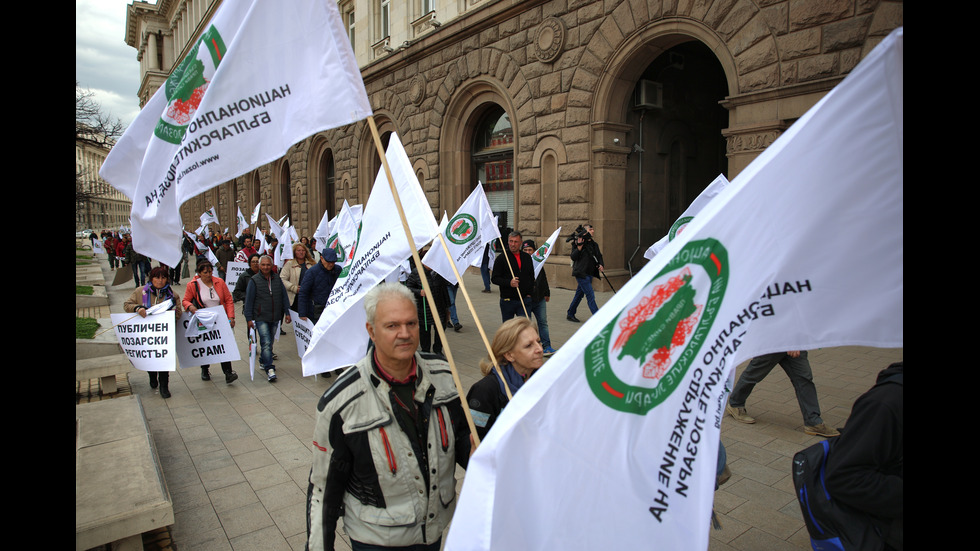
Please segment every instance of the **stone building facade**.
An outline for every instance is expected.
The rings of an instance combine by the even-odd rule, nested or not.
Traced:
[[[454,212],[478,182],[484,185],[493,207],[527,238],[541,240],[561,225],[565,237],[579,224],[593,223],[608,275],[616,289],[645,263],[642,254],[720,172],[732,178],[833,87],[893,29],[903,24],[903,2],[880,0],[432,0],[342,0],[338,2],[382,137],[398,132],[435,215]],[[287,213],[302,235],[311,235],[325,211],[332,216],[346,199],[352,205],[365,202],[380,165],[367,124],[362,122],[315,135],[294,145],[285,156],[188,201],[181,210],[185,220],[195,220],[205,209],[216,206],[222,223],[233,220],[238,206],[245,213],[258,202],[277,219]],[[138,50],[144,73],[139,95],[144,103],[186,52],[216,6],[208,0],[160,0],[156,6],[136,1],[129,8],[127,42]],[[569,268],[569,246],[562,239],[546,266],[551,283],[574,288]]]
[[[85,229],[91,229],[99,232],[104,229],[111,229],[115,230],[128,225],[132,204],[129,198],[114,188],[101,178],[98,173],[107,155],[109,150],[86,140],[76,139],[76,173],[81,193],[77,195],[75,230],[79,231]]]

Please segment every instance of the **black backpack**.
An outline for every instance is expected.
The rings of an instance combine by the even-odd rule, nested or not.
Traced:
[[[839,503],[831,495],[824,482],[827,457],[832,451],[839,438],[834,437],[815,444],[795,454],[793,460],[792,475],[797,497],[814,551],[877,551],[885,549],[885,544],[880,530],[868,516]],[[877,384],[894,383],[903,384],[903,374],[897,374],[885,379]]]
[[[815,444],[795,454],[793,460],[792,475],[797,497],[814,551],[871,551],[885,549],[881,536],[865,516],[843,507],[834,500],[824,484],[824,475],[827,457],[837,439],[836,437]]]

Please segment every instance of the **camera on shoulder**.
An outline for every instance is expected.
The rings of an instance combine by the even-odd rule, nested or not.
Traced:
[[[592,235],[584,225],[579,225],[574,231],[572,235],[566,239],[566,242],[571,242],[580,238],[584,239],[587,242],[592,239]]]

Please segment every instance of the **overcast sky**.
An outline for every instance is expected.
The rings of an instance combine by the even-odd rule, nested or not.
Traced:
[[[81,88],[91,90],[104,110],[119,118],[128,126],[139,112],[139,102],[137,96],[140,76],[136,50],[125,43],[126,8],[133,0],[76,0],[76,78]]]

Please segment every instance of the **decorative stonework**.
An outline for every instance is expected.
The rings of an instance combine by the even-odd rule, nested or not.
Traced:
[[[779,130],[770,130],[766,131],[728,135],[726,151],[728,155],[745,152],[758,152],[764,149],[773,143],[783,132]]]
[[[412,79],[409,86],[408,96],[411,103],[417,106],[421,104],[424,100],[426,95],[426,86],[427,82],[424,76],[420,74],[416,74]]]
[[[547,17],[538,27],[534,41],[535,54],[538,60],[544,63],[550,63],[556,60],[563,50],[565,43],[567,34],[564,22],[560,19],[556,17]]]

